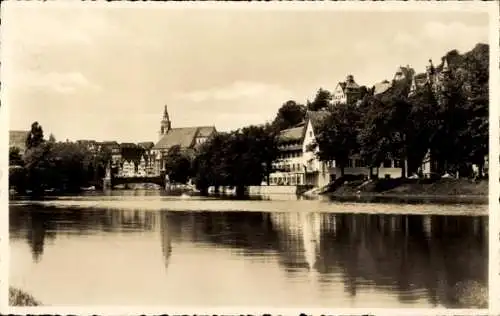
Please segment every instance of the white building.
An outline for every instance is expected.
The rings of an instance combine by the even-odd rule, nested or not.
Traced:
[[[327,112],[323,111],[311,111],[307,113],[305,122],[302,123],[295,127],[281,131],[279,145],[280,153],[278,159],[274,164],[276,171],[270,174],[270,185],[301,185],[322,186],[330,182],[327,165],[319,161],[314,151],[310,149],[315,139],[315,128],[321,119],[325,117]]]
[[[137,170],[136,175],[139,177],[145,177],[147,174],[146,170],[147,166],[146,164],[146,160],[144,157],[144,155],[142,155],[139,163],[137,167]]]
[[[121,177],[133,177],[137,176],[136,169],[136,163],[135,165],[134,161],[128,160],[123,160],[121,164],[121,169],[120,167],[118,176]]]
[[[322,187],[338,178],[342,175],[342,171],[340,167],[336,165],[335,161],[322,162],[317,158],[316,154],[319,148],[311,150],[311,146],[315,141],[319,126],[329,113],[321,109],[320,111],[309,111],[306,115],[306,120],[297,126],[281,132],[279,144],[280,155],[274,165],[276,171],[270,174],[270,185],[307,185],[315,187]],[[382,162],[378,168],[371,168],[357,155],[353,155],[344,168],[344,175],[362,175],[368,178],[372,177],[383,178],[397,178],[401,176],[402,170],[402,161],[395,159],[387,159]]]

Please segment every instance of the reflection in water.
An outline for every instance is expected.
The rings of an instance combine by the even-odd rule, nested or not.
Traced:
[[[251,212],[184,212],[107,210],[97,209],[57,209],[23,206],[10,206],[10,227],[12,247],[18,247],[17,241],[24,240],[29,244],[35,265],[43,261],[45,240],[50,240],[57,248],[59,236],[75,240],[95,236],[124,236],[137,233],[135,238],[146,244],[160,242],[164,270],[172,270],[173,258],[189,257],[201,264],[183,266],[182,269],[203,269],[203,263],[212,260],[228,260],[221,254],[229,252],[233,260],[244,262],[248,275],[242,275],[238,282],[244,288],[246,283],[252,282],[252,262],[266,265],[271,272],[275,263],[284,274],[272,272],[268,277],[290,285],[281,291],[295,291],[291,284],[299,284],[310,292],[309,302],[319,305],[338,305],[347,298],[357,306],[371,307],[381,298],[394,296],[399,304],[418,303],[426,306],[473,307],[471,302],[463,303],[463,286],[472,283],[487,287],[487,217],[394,215],[334,214],[310,212],[267,213]],[[205,279],[179,280],[171,273],[167,273],[167,279],[161,282],[184,282],[188,284],[209,286]],[[199,248],[212,249],[209,255],[196,255]],[[131,274],[144,268],[130,264]],[[83,271],[92,268],[83,264],[77,268]],[[94,245],[104,249],[110,245],[100,243]],[[141,253],[130,253],[131,258],[144,255]],[[339,284],[343,289],[343,293],[335,289]],[[87,291],[77,286],[74,291]],[[369,293],[371,301],[363,299]],[[217,285],[212,286],[211,291],[216,291]],[[151,231],[154,235],[144,235]]]
[[[165,268],[168,268],[169,261],[172,251],[172,246],[171,242],[170,229],[167,216],[167,213],[159,214],[160,218],[160,232],[161,240],[162,252],[164,259]]]

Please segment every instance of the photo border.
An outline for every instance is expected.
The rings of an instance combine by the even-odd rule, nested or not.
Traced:
[[[407,308],[403,309],[363,308],[341,309],[329,308],[304,308],[300,309],[260,307],[207,307],[165,306],[161,307],[141,306],[84,306],[62,307],[49,306],[33,307],[8,307],[9,248],[8,205],[8,156],[3,154],[0,160],[0,240],[0,312],[16,314],[77,314],[128,315],[144,314],[151,315],[171,314],[236,315],[244,314],[257,315],[263,314],[298,315],[302,313],[309,315],[361,315],[365,314],[386,315],[469,315],[498,314],[500,310],[500,276],[500,236],[499,224],[500,208],[499,199],[500,195],[499,174],[500,143],[499,128],[500,74],[499,33],[500,23],[498,2],[454,2],[450,1],[438,2],[368,2],[360,1],[338,2],[171,2],[69,2],[64,1],[44,2],[33,2],[2,2],[1,15],[5,17],[6,8],[13,6],[76,6],[126,8],[152,8],[178,10],[196,9],[211,10],[293,10],[374,11],[378,12],[389,11],[413,11],[417,10],[434,11],[469,11],[489,13],[490,47],[490,85],[489,130],[490,134],[489,147],[489,255],[489,309],[417,309]],[[9,104],[0,103],[0,126],[3,130],[0,134],[0,152],[8,153]],[[8,73],[9,65],[1,58],[0,79]],[[0,42],[8,35],[9,26],[3,23]],[[8,56],[9,47],[1,46],[1,57]],[[1,88],[0,95],[0,102],[8,92]]]

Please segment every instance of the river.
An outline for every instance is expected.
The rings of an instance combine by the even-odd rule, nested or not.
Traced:
[[[12,202],[10,206],[10,284],[26,291],[46,305],[156,305],[239,306],[367,308],[432,308],[436,307],[455,308],[477,307],[488,286],[488,226],[487,205],[416,205],[339,203],[317,200],[276,199],[240,201],[195,197],[168,197],[156,191],[115,191],[108,195],[92,195],[60,198],[41,202]]]

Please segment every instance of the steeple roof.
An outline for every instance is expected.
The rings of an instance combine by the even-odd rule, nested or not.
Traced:
[[[163,120],[169,121],[169,117],[167,105],[165,105],[164,108]]]

